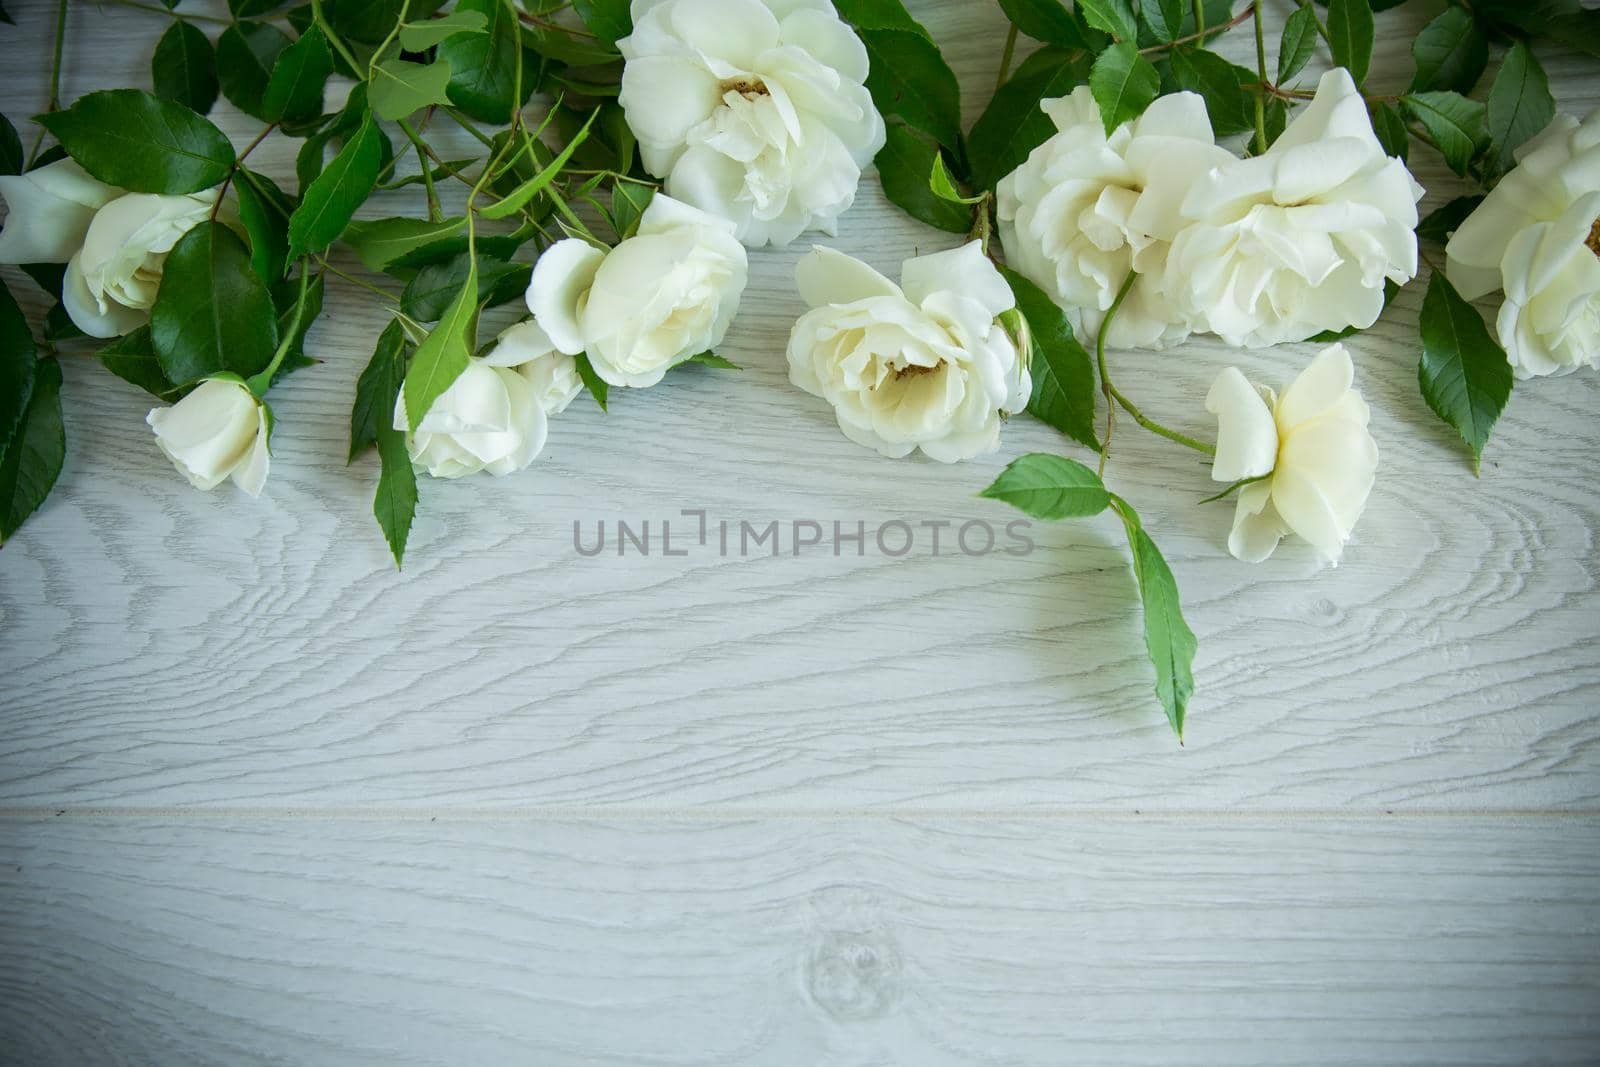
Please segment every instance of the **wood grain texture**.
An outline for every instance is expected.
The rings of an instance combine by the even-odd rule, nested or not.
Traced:
[[[220,821],[68,818],[7,822],[0,834],[0,1060],[20,1064],[305,1064],[770,1065],[1228,1064],[1232,1067],[1591,1064],[1600,1045],[1600,838],[1587,818],[1323,820],[782,820],[778,821],[253,819]]]

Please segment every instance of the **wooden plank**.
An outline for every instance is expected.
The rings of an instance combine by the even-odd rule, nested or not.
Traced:
[[[1590,817],[1282,821],[1254,819],[813,819],[768,821],[463,819],[444,814],[410,819],[12,819],[0,824],[0,1040],[5,1061],[43,1067],[89,1063],[581,1064],[614,1067],[684,1064],[998,1064],[1463,1065],[1592,1063],[1600,1035],[1600,824]]]

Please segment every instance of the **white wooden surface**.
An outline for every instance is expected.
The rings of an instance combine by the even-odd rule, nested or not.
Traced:
[[[1584,374],[1519,389],[1476,481],[1415,388],[1417,285],[1353,348],[1384,458],[1375,495],[1343,566],[1323,571],[1294,544],[1256,568],[1226,556],[1227,505],[1195,506],[1211,487],[1191,456],[1123,423],[1108,475],[1148,520],[1177,574],[1200,648],[1187,748],[1176,747],[1152,699],[1120,532],[1109,523],[1035,528],[1032,556],[579,557],[572,522],[678,519],[680,508],[707,508],[713,521],[1011,519],[973,494],[1014,454],[1069,446],[1026,418],[1008,426],[1003,453],[957,467],[880,459],[842,439],[823,405],[786,385],[781,345],[800,306],[789,280],[797,249],[755,254],[745,308],[724,350],[745,372],[687,371],[602,413],[575,404],[534,468],[512,479],[427,483],[405,573],[395,573],[369,512],[376,463],[343,464],[348,405],[380,313],[338,282],[311,345],[324,362],[278,389],[274,468],[263,499],[191,491],[154,449],[141,395],[86,360],[67,361],[68,465],[50,503],[0,555],[0,1055],[4,1063],[1053,1064],[1574,1064],[1600,1061],[1600,613],[1596,561],[1600,379]],[[1207,435],[1203,389],[1227,361],[1268,383],[1288,380],[1313,348],[1237,354],[1200,340],[1173,354],[1114,353],[1125,389],[1170,423]],[[162,15],[77,4],[70,18],[64,95],[141,83]],[[986,103],[1005,26],[991,3],[917,3],[962,78],[969,119]],[[53,4],[8,0],[18,27],[0,27],[4,111],[19,121],[44,105]],[[892,273],[905,255],[951,243],[890,209],[869,177],[837,243]],[[1540,49],[1563,107],[1583,114],[1600,101],[1594,62]],[[1380,17],[1379,68],[1398,70],[1426,1]],[[1416,158],[1430,207],[1460,190],[1435,158]],[[240,144],[256,125],[222,108],[216,118]]]

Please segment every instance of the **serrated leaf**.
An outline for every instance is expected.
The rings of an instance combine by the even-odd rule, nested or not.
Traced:
[[[1446,243],[1454,232],[1485,198],[1481,195],[1468,195],[1455,198],[1435,210],[1421,220],[1416,228],[1417,237]]]
[[[1284,85],[1302,71],[1312,56],[1317,36],[1315,8],[1308,6],[1296,8],[1288,17],[1283,27],[1278,55],[1277,84]]]
[[[151,311],[151,341],[167,379],[182,385],[219,372],[228,372],[247,379],[270,364],[278,341],[277,314],[269,292],[252,267],[249,251],[239,236],[221,222],[205,221],[194,227],[176,243],[166,259],[161,287]]]
[[[458,33],[481,33],[487,30],[488,19],[481,11],[458,10],[442,17],[426,21],[408,24],[398,32],[402,49],[414,53],[423,52],[437,45],[446,38]]]
[[[206,35],[188,21],[175,20],[158,41],[151,63],[154,92],[158,97],[174,101],[202,115],[206,114],[215,102],[219,88],[214,51]]]
[[[1137,40],[1137,22],[1131,3],[1127,0],[1078,0],[1078,10],[1090,26],[1110,34],[1120,42],[1134,44]]]
[[[399,59],[392,59],[376,65],[369,86],[369,97],[373,111],[379,118],[393,121],[402,119],[425,107],[450,103],[448,88],[452,73],[449,62],[441,59],[429,64],[421,64]]]
[[[1044,43],[1067,48],[1089,49],[1095,44],[1062,0],[999,0],[1000,5],[1011,22],[1022,34]],[[1167,7],[1182,0],[1162,0]]]
[[[925,135],[907,125],[896,123],[888,126],[884,146],[874,159],[884,192],[888,199],[917,220],[951,233],[967,233],[973,221],[970,209],[935,195],[926,177],[940,151],[937,145]]]
[[[1095,61],[1089,76],[1089,83],[1108,135],[1124,122],[1139,116],[1158,94],[1161,78],[1150,61],[1140,54],[1134,41],[1124,41],[1108,47]]]
[[[1461,297],[1442,272],[1431,274],[1420,317],[1423,351],[1419,367],[1419,382],[1424,399],[1435,414],[1456,430],[1472,453],[1475,472],[1493,427],[1512,393],[1513,375],[1507,355],[1491,336],[1480,314]]]
[[[1028,403],[1028,412],[1078,442],[1098,452],[1100,446],[1095,430],[1095,373],[1091,357],[1078,340],[1067,316],[1044,291],[1027,278],[1008,268],[1000,268],[1017,301],[1017,308],[1027,322],[1032,339],[1033,359],[1029,369],[1032,377],[1032,393]]]
[[[878,109],[884,116],[897,115],[909,124],[930,134],[942,145],[954,147],[960,140],[960,90],[956,77],[945,61],[938,47],[924,35],[904,30],[857,30],[869,56],[870,68],[866,84]]]
[[[370,195],[376,183],[382,162],[381,134],[369,115],[330,163],[304,191],[289,223],[290,260],[305,254],[321,252],[337,239],[349,223],[355,211]]]
[[[1449,6],[1425,26],[1411,44],[1416,66],[1411,91],[1448,90],[1467,93],[1474,87],[1486,67],[1488,56],[1487,35],[1470,13],[1461,7]]]
[[[912,32],[933,40],[925,28],[913,18],[900,0],[834,0],[834,6],[841,18],[857,30],[898,30]]]
[[[574,358],[581,380],[603,412],[607,410],[608,384],[605,380],[599,377],[585,353],[579,353]]]
[[[53,358],[38,360],[33,372],[33,384],[22,415],[0,460],[0,545],[9,540],[26,520],[44,501],[57,480],[64,461],[65,439],[60,400],[62,374],[58,362]]]
[[[656,192],[655,187],[627,181],[617,181],[613,187],[611,197],[611,215],[618,243],[634,235],[644,212]]]
[[[4,115],[0,113],[0,175],[12,175],[22,173],[25,163],[25,159],[20,138],[13,124]]]
[[[216,46],[216,61],[222,94],[233,104],[248,115],[265,120],[263,100],[274,67],[279,57],[291,44],[290,39],[276,27],[266,22],[239,22],[225,29],[218,38]]]
[[[1073,88],[1088,81],[1091,64],[1084,54],[1046,47],[1031,55],[996,93],[973,127],[967,144],[975,188],[993,191],[1000,179],[1024,162],[1031,151],[1057,131],[1052,121],[1039,107],[1040,100],[1069,95]]]
[[[1179,593],[1175,579],[1162,554],[1144,529],[1133,509],[1118,497],[1114,502],[1128,536],[1134,572],[1142,603],[1142,617],[1147,653],[1156,673],[1156,692],[1171,726],[1181,743],[1188,704],[1194,689],[1192,666],[1197,649],[1197,639],[1182,615]]]
[[[456,294],[475,267],[479,305],[496,306],[521,297],[526,292],[532,269],[529,264],[509,262],[478,253],[475,266],[464,252],[454,258],[423,267],[408,284],[401,297],[401,309],[413,319],[423,322],[439,320],[445,315]]]
[[[597,38],[611,45],[633,32],[629,0],[573,0],[573,7],[585,25]]]
[[[1465,176],[1473,159],[1483,147],[1487,139],[1485,128],[1485,105],[1452,92],[1434,91],[1404,95],[1400,100],[1402,110],[1421,125],[1438,147],[1446,162],[1455,173]]]
[[[24,316],[4,281],[0,278],[0,455],[4,452],[22,420],[33,385],[37,358],[36,344]]]
[[[1100,478],[1093,470],[1078,462],[1061,456],[1038,452],[1026,454],[1012,461],[990,485],[980,492],[981,496],[1005,502],[1035,518],[1050,520],[1093,516],[1105,510],[1112,500]]]
[[[690,357],[686,362],[691,362],[714,369],[743,370],[742,366],[717,354],[712,351],[708,350]]]
[[[1186,10],[1190,5],[1183,0],[1143,0],[1140,6],[1140,13],[1154,38],[1160,42],[1166,43],[1171,42],[1181,36]]]
[[[312,26],[297,40],[282,51],[277,58],[262,96],[262,117],[265,121],[293,124],[306,122],[322,114],[324,87],[333,69],[333,57],[324,33],[319,27]]]
[[[510,4],[502,0],[460,0],[455,11],[481,13],[487,20],[486,32],[465,32],[451,36],[437,46],[436,58],[447,63],[451,72],[447,91],[450,102],[474,119],[497,124],[509,123],[513,110],[527,99],[536,80],[532,71],[524,71],[521,100],[514,100],[518,53],[522,45],[516,19]]]
[[[1179,88],[1195,92],[1203,98],[1215,136],[1219,138],[1251,129],[1254,123],[1252,96],[1241,86],[1240,69],[1216,53],[1204,50],[1174,51],[1170,59],[1173,78]],[[1249,72],[1251,79],[1255,79],[1254,72]]]
[[[394,428],[391,420],[384,420],[376,427],[376,441],[380,455],[381,471],[374,498],[373,513],[383,532],[397,567],[402,566],[405,549],[415,514],[417,499],[417,481],[406,443],[406,433]],[[390,397],[390,409],[392,413],[394,399]]]
[[[1348,70],[1357,87],[1363,82],[1370,67],[1374,38],[1374,25],[1372,9],[1368,0],[1329,0],[1326,28],[1334,62]]]
[[[513,190],[501,200],[478,211],[481,216],[491,219],[505,218],[519,211],[532,199],[548,188],[586,139],[599,112],[594,110],[581,128],[571,136],[559,154],[536,174]]]
[[[1409,157],[1410,133],[1399,110],[1392,104],[1387,102],[1378,102],[1373,108],[1370,116],[1375,134],[1386,154],[1405,162]]]
[[[1555,115],[1555,103],[1544,71],[1525,42],[1515,41],[1507,51],[1504,62],[1495,77],[1487,100],[1486,115],[1487,131],[1492,141],[1496,169],[1503,172],[1515,165],[1514,151],[1548,124]]]
[[[217,185],[227,174],[236,157],[231,143],[213,124],[186,107],[138,90],[125,89],[94,92],[80,98],[68,109],[39,117],[39,121],[60,141],[66,152],[97,180],[131,191],[170,194],[192,193]]]
[[[353,221],[346,228],[343,238],[369,270],[382,271],[406,254],[435,242],[457,236],[464,232],[467,220],[463,215],[436,221],[406,217]]]
[[[169,402],[177,400],[182,389],[167,377],[162,369],[151,342],[149,326],[142,326],[128,334],[113,340],[97,353],[101,362],[110,372],[159,399]]]
[[[475,260],[471,265],[459,291],[434,328],[417,348],[404,383],[405,409],[410,427],[414,431],[435,401],[468,366],[474,346],[476,317],[478,312],[478,278]]]
[[[350,439],[347,463],[352,461],[369,446],[377,442],[380,428],[393,422],[396,399],[405,376],[406,362],[410,346],[400,319],[393,319],[380,334],[373,353],[357,382],[355,397],[351,412]]]

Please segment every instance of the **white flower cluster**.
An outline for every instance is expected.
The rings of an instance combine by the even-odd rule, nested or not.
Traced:
[[[1343,67],[1323,75],[1313,100],[1263,155],[1241,159],[1213,144],[1203,101],[1191,92],[1156,99],[1142,116],[1107,135],[1088,87],[1042,105],[1059,129],[997,187],[998,228],[1008,261],[1068,309],[1084,342],[1089,344],[1130,270],[1139,275],[1106,336],[1112,346],[1162,348],[1178,343],[1192,332],[1213,332],[1234,346],[1257,347],[1305,339],[1322,331],[1371,326],[1383,308],[1385,280],[1403,285],[1417,273],[1416,204],[1423,191],[1400,160],[1388,157],[1373,132],[1363,99]]]

